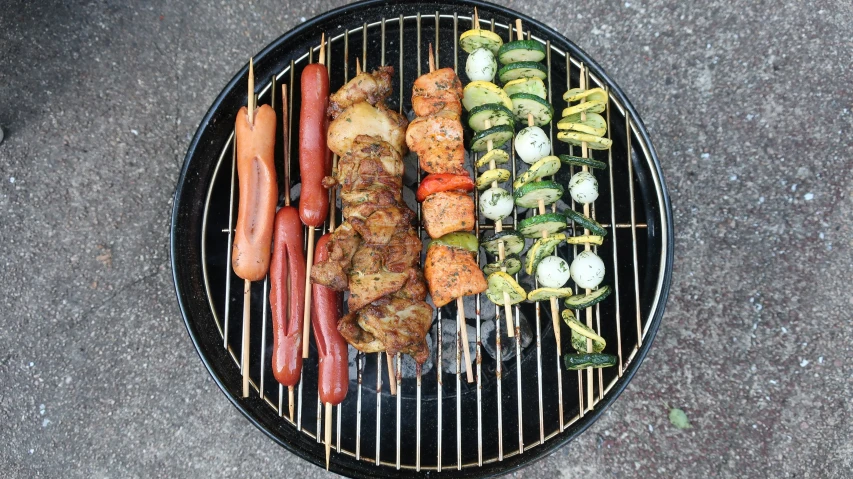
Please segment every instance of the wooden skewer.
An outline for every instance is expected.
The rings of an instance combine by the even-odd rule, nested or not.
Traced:
[[[303,322],[303,334],[302,343],[303,347],[302,356],[304,359],[309,357],[309,346],[311,322],[312,290],[311,273],[313,264],[315,248],[315,228],[312,226],[308,226],[308,232],[306,268],[305,295],[305,302]],[[325,34],[321,34],[321,40],[318,64],[325,65]]]
[[[458,321],[460,326],[460,330],[463,346],[464,358],[466,366],[466,379],[468,383],[474,382],[474,379],[472,371],[467,330],[467,325],[464,310],[464,304],[463,297],[457,298]]]
[[[326,467],[327,472],[329,469],[331,446],[332,414],[332,404],[326,401],[325,406],[325,422],[324,439],[325,445]]]
[[[593,410],[593,368],[587,368],[587,388],[588,408]],[[587,88],[586,75],[586,67],[582,63],[580,73],[580,87],[583,91]],[[592,329],[593,314],[591,306],[586,309],[586,323],[589,328]],[[588,158],[589,154],[587,141],[582,142],[582,158]],[[583,206],[585,216],[590,217],[590,208],[588,203]],[[592,340],[587,337],[587,352],[592,353]],[[585,243],[584,251],[590,251],[591,247],[589,243]],[[586,113],[581,111],[581,121],[586,121]],[[581,171],[588,172],[589,168],[584,165]],[[584,231],[585,236],[589,234],[589,230],[585,228]],[[591,290],[587,288],[585,291],[586,294],[590,294]]]
[[[479,27],[479,19],[477,7],[474,7],[474,11],[472,19],[472,29],[478,29]]]
[[[282,84],[282,117],[284,169],[284,178],[285,196],[284,198],[285,206],[290,206],[291,201],[290,192],[290,140],[288,124],[288,95],[287,84]],[[295,407],[294,392],[294,386],[288,386],[288,407],[290,420],[294,421],[294,411]],[[287,279],[287,290],[289,294],[291,289],[290,282],[290,276]]]
[[[397,393],[396,374],[395,372],[396,370],[394,366],[394,355],[390,354],[386,350],[386,360],[389,372],[389,387],[391,395],[395,396]]]
[[[356,58],[356,75],[360,75],[362,73],[362,69],[361,67],[359,58]]]
[[[243,329],[242,327],[241,355],[242,395],[244,398],[249,396],[249,359],[250,331],[251,281],[244,279]],[[247,100],[248,120],[250,125],[254,125],[254,111],[256,107],[254,93],[254,81],[253,60],[250,56],[248,79]]]

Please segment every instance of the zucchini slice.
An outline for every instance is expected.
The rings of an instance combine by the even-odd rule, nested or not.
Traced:
[[[518,62],[538,62],[542,60],[546,57],[546,51],[544,46],[536,40],[517,40],[505,44],[501,46],[497,54],[498,59],[500,63],[505,65]]]
[[[568,117],[576,114],[585,113],[600,113],[605,110],[606,102],[591,100],[572,106],[565,108],[562,112],[562,117]]]
[[[509,180],[511,173],[509,170],[497,168],[495,169],[487,170],[478,177],[475,184],[478,190],[484,190],[491,187],[492,183],[495,182],[501,183]]]
[[[527,301],[534,302],[548,300],[551,298],[562,298],[570,296],[574,293],[572,288],[538,288],[528,293]],[[571,310],[564,310],[567,311]]]
[[[486,81],[479,80],[473,81],[464,87],[463,92],[463,97],[461,101],[466,110],[470,111],[477,106],[494,103],[499,103],[509,109],[512,109],[512,103],[508,95],[499,87],[493,83]]]
[[[563,98],[565,100],[576,95],[584,92],[585,90],[581,88],[573,88],[568,90],[564,93]]]
[[[489,165],[492,159],[494,159],[496,165],[505,164],[509,162],[509,155],[506,151],[499,149],[492,149],[484,155],[479,159],[477,160],[476,167],[479,168]]]
[[[542,126],[548,124],[553,117],[553,107],[544,99],[534,94],[526,93],[516,93],[510,97],[513,106],[512,110],[517,120],[527,125],[528,118],[528,114],[532,115],[535,126]]]
[[[604,169],[608,166],[605,163],[591,158],[585,158],[567,155],[559,155],[559,159],[560,159],[562,163],[573,166],[579,166],[581,167],[586,166],[592,168]]]
[[[486,151],[488,148],[488,141],[492,140],[492,148],[499,148],[512,138],[514,133],[514,128],[509,125],[499,125],[476,133],[472,139],[471,150],[476,151]]]
[[[506,230],[493,234],[485,238],[481,241],[480,246],[488,253],[494,256],[499,256],[499,243],[503,241],[504,245],[505,255],[517,255],[521,253],[525,246],[525,239],[520,233],[510,230]]]
[[[572,130],[597,136],[602,136],[606,134],[607,128],[606,121],[599,113],[586,113],[586,119],[581,119],[582,114],[578,113],[561,119],[557,124],[557,128],[561,130]]]
[[[588,294],[580,294],[571,296],[565,299],[565,306],[572,309],[584,309],[592,306],[604,300],[611,294],[612,290],[609,285],[605,285]]]
[[[543,229],[549,235],[557,233],[567,228],[568,224],[565,217],[559,213],[547,213],[529,217],[518,222],[518,231],[524,236],[528,238],[541,238]]]
[[[549,205],[555,202],[561,198],[564,192],[564,187],[558,183],[551,181],[534,181],[526,184],[514,191],[515,202],[519,206],[527,208],[533,208],[538,207],[539,199],[543,200],[545,205]]]
[[[575,223],[588,230],[594,234],[602,237],[607,235],[607,230],[602,227],[599,223],[592,219],[570,209],[567,209],[563,212],[567,219]]]
[[[488,276],[488,287],[486,294],[489,300],[496,304],[501,305],[506,304],[503,293],[507,292],[509,295],[510,304],[516,304],[525,300],[527,297],[525,290],[507,273],[501,271],[497,271]]]
[[[606,150],[610,148],[612,144],[612,140],[607,138],[600,137],[590,134],[572,131],[562,131],[557,134],[557,138],[562,141],[578,146],[582,146],[583,143],[586,143],[588,148],[596,150]]]
[[[513,183],[513,188],[517,189],[526,184],[557,173],[561,165],[561,162],[559,158],[555,156],[547,156],[537,161],[531,166],[529,170],[520,175]]]
[[[558,233],[537,240],[527,253],[525,264],[525,271],[528,275],[533,276],[536,270],[536,267],[541,260],[546,257],[551,255],[554,251],[557,245],[566,239],[566,234]]]
[[[595,235],[581,235],[579,236],[571,236],[567,237],[566,242],[569,244],[577,245],[584,244],[603,245],[603,236]]]
[[[592,340],[592,353],[599,353],[605,349],[606,345],[604,338],[599,335],[582,323],[576,320],[572,311],[567,309],[562,311],[561,315],[564,322],[568,325],[572,332],[571,342],[573,347],[580,353],[587,353],[587,339]]]
[[[522,265],[519,256],[514,254],[506,256],[503,262],[499,260],[495,261],[484,266],[483,271],[487,276],[495,272],[502,271],[506,267],[506,274],[513,275],[520,271]]]
[[[531,78],[521,78],[507,82],[504,86],[504,91],[511,96],[518,93],[524,93],[533,94],[540,97],[544,100],[547,100],[547,89],[542,79],[535,77]]]
[[[452,232],[431,241],[430,246],[435,245],[443,245],[455,248],[463,249],[475,254],[476,254],[479,248],[476,236],[471,233],[463,232]]]
[[[470,53],[479,48],[486,48],[496,55],[503,44],[501,37],[495,33],[488,30],[478,29],[473,29],[465,32],[460,35],[460,45],[465,52]]]
[[[469,112],[468,125],[476,132],[482,131],[486,129],[486,121],[490,122],[490,126],[511,125],[514,129],[514,119],[513,112],[501,103],[491,103],[473,107]]]
[[[501,82],[507,83],[513,80],[524,78],[538,78],[544,81],[547,77],[547,68],[539,62],[519,62],[506,65],[498,71],[498,77]]]
[[[577,370],[589,368],[597,368],[610,367],[615,365],[617,361],[617,357],[613,355],[600,353],[586,353],[582,354],[568,354],[564,355],[564,363],[567,370]]]
[[[594,88],[586,90],[575,89],[569,90],[563,95],[563,99],[568,102],[583,101],[599,101],[605,103],[608,101],[608,95],[606,91],[601,88]]]

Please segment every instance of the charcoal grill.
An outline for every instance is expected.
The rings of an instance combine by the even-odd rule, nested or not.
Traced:
[[[610,233],[597,251],[608,267],[604,282],[616,289],[610,299],[594,307],[595,328],[607,341],[606,352],[618,356],[617,366],[593,371],[565,371],[557,354],[549,309],[526,303],[515,308],[513,321],[519,334],[525,321],[530,331],[530,344],[524,346],[522,333],[508,339],[500,333],[502,314],[483,295],[466,297],[467,322],[474,330],[475,383],[466,383],[460,360],[460,326],[454,307],[439,308],[431,335],[432,367],[411,378],[399,356],[390,375],[382,353],[355,355],[347,400],[334,409],[332,471],[354,477],[407,477],[440,474],[457,477],[490,476],[509,472],[545,456],[582,433],[622,393],[648,351],[661,319],[671,280],[673,237],[670,203],[656,154],[639,116],[619,88],[594,61],[569,40],[534,19],[499,6],[478,1],[392,2],[374,0],[346,6],[319,16],[280,37],[254,57],[257,98],[281,113],[281,84],[288,84],[290,132],[298,131],[300,69],[317,58],[321,33],[327,35],[326,52],[333,92],[354,75],[357,57],[369,70],[385,63],[395,66],[394,92],[388,106],[410,114],[411,85],[425,71],[428,42],[434,44],[437,67],[455,66],[464,83],[465,52],[458,48],[458,35],[471,27],[474,6],[479,9],[480,28],[492,29],[506,40],[516,18],[522,19],[526,36],[546,44],[549,97],[557,113],[567,106],[560,97],[567,88],[578,85],[583,64],[590,85],[609,90],[608,135],[614,142],[610,151],[595,151],[593,157],[609,164],[606,170],[596,172],[601,191],[592,214]],[[272,339],[268,316],[268,280],[252,284],[248,353],[245,360],[241,346],[243,298],[239,279],[230,269],[230,251],[237,199],[233,126],[235,112],[246,103],[247,66],[226,85],[202,121],[190,145],[176,190],[171,225],[171,248],[173,275],[181,311],[191,338],[210,374],[232,403],[259,429],[290,451],[320,466],[324,465],[323,424],[317,389],[317,353],[313,346],[297,389],[294,419],[289,418],[287,393],[273,378],[270,366]],[[446,371],[441,342],[448,326],[456,329],[450,332],[451,369]],[[251,395],[241,398],[241,367],[248,367]],[[574,153],[567,144],[554,140],[554,121],[549,126],[555,153]],[[278,181],[283,181],[283,142],[277,141]],[[293,192],[298,192],[298,164],[294,160],[291,173]],[[487,322],[502,341],[486,344]],[[477,235],[495,227],[484,218],[478,220]],[[565,248],[558,253],[570,260],[575,251]],[[391,396],[388,382],[395,381],[399,394]],[[573,172],[565,167],[560,180],[565,183]],[[421,175],[406,182],[410,194]],[[520,217],[517,211],[507,224],[512,229]],[[513,180],[523,164],[513,161]],[[297,144],[290,142],[291,158],[296,158]],[[563,338],[571,333],[560,321]],[[509,350],[511,359],[497,361]],[[563,353],[569,352],[568,340],[563,342]]]

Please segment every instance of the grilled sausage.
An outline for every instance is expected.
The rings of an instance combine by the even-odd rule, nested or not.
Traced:
[[[302,364],[302,322],[304,311],[306,266],[303,251],[303,229],[296,207],[285,206],[275,215],[275,241],[270,274],[270,300],[273,329],[273,343],[272,366],[274,376],[279,383],[285,386],[295,386],[299,381]]]
[[[270,105],[263,105],[256,109],[253,126],[248,120],[248,110],[245,106],[239,110],[236,121],[237,168],[239,181],[239,198],[238,215],[232,252],[232,266],[236,274],[245,280],[256,281],[263,279],[269,268],[274,219],[278,195],[274,162],[274,154],[276,115]]]
[[[340,293],[320,284],[314,283],[313,290],[312,325],[319,354],[318,390],[321,401],[335,405],[341,403],[346,396],[349,382],[348,371],[347,343],[343,338],[338,330],[338,322],[342,315],[342,297]],[[329,256],[328,242],[332,235],[327,233],[319,239],[316,248],[315,264],[327,260]]]
[[[328,216],[329,206],[329,193],[322,185],[323,178],[331,174],[331,167],[327,145],[328,118],[326,112],[329,95],[329,79],[325,66],[320,64],[310,64],[303,69],[301,80],[301,104],[299,128],[299,158],[301,181],[301,191],[299,205],[300,218],[309,227],[320,227]]]

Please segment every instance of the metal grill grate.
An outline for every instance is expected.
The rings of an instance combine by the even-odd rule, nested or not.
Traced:
[[[639,350],[648,332],[649,319],[657,308],[664,277],[665,242],[657,264],[644,264],[637,250],[647,224],[635,209],[635,162],[652,164],[650,152],[622,103],[611,95],[606,114],[608,136],[618,131],[625,143],[614,141],[613,149],[593,155],[608,164],[607,177],[596,211],[609,233],[602,250],[608,271],[607,281],[615,287],[613,299],[594,308],[596,330],[608,339],[608,350],[620,358],[616,369],[571,373],[564,371],[555,348],[549,310],[542,313],[538,304],[514,308],[515,338],[508,345],[501,342],[502,308],[495,308],[495,356],[502,359],[505,348],[514,348],[514,361],[495,360],[485,354],[482,309],[494,307],[482,294],[464,300],[473,306],[476,335],[475,384],[469,386],[462,380],[460,327],[468,327],[456,320],[454,380],[447,391],[443,375],[442,320],[450,312],[438,308],[433,348],[434,370],[405,380],[399,354],[392,374],[382,354],[357,354],[350,392],[344,403],[336,407],[334,450],[355,459],[397,469],[434,470],[477,467],[524,453],[564,432],[607,396]],[[233,132],[222,149],[207,196],[202,222],[202,268],[208,300],[222,343],[238,368],[249,368],[251,387],[287,427],[293,427],[319,443],[322,439],[322,412],[316,390],[316,349],[305,362],[295,401],[295,421],[290,420],[283,388],[267,381],[271,338],[267,334],[268,279],[256,286],[262,294],[252,294],[251,314],[262,318],[248,325],[260,340],[246,356],[241,349],[239,316],[231,318],[243,301],[239,289],[230,284],[237,279],[230,270],[236,182]],[[419,77],[427,42],[434,42],[437,66],[459,66],[460,53],[455,40],[451,46],[439,36],[442,29],[452,29],[454,41],[471,23],[471,16],[432,12],[381,19],[327,36],[326,53],[333,91],[350,78],[352,41],[361,41],[361,63],[367,71],[379,65],[368,65],[368,44],[380,43],[380,63],[385,64],[386,52],[397,48],[398,108],[403,114],[414,74],[405,67],[408,56],[416,53]],[[549,97],[557,110],[562,87],[570,88],[581,72],[581,63],[546,39],[527,33],[527,37],[546,44]],[[288,128],[292,136],[297,100],[293,94],[299,71],[320,51],[318,45],[292,61],[260,90],[258,100],[279,110],[281,101],[276,95],[281,83],[287,83],[290,109]],[[207,231],[225,211],[212,206],[212,199],[224,185],[228,185],[227,227]],[[657,271],[650,301],[641,294],[644,268]],[[480,28],[491,29],[506,39],[513,27],[493,20],[481,20]],[[219,248],[226,254],[225,271],[213,271],[209,248]],[[532,345],[523,348],[522,316],[533,330]],[[617,202],[630,204],[628,217],[617,222]],[[550,122],[552,148],[572,154],[568,146],[554,141],[554,122]],[[623,329],[636,329],[636,343],[623,342]],[[477,218],[476,235],[495,227]],[[518,212],[514,210],[511,223],[502,225],[506,230],[518,227]],[[608,85],[588,72],[590,87]],[[660,179],[653,177],[654,193],[662,198]],[[398,395],[390,396],[387,381],[396,381]],[[513,182],[519,173],[511,144]],[[415,446],[412,461],[403,458],[412,442]],[[376,412],[367,415],[372,395]],[[447,398],[452,398],[450,415],[444,405]],[[523,393],[535,383],[536,395]],[[622,324],[627,312],[637,317]],[[435,416],[423,417],[423,410],[434,411]],[[372,424],[363,421],[363,416],[372,416]],[[436,426],[422,429],[422,421]],[[445,425],[450,425],[452,435],[446,434]],[[303,415],[317,421],[303,422]],[[625,302],[628,289],[634,294]],[[420,204],[416,207],[420,226]],[[495,409],[484,409],[487,401]],[[322,234],[328,226],[316,229]],[[578,394],[569,392],[576,385]]]

